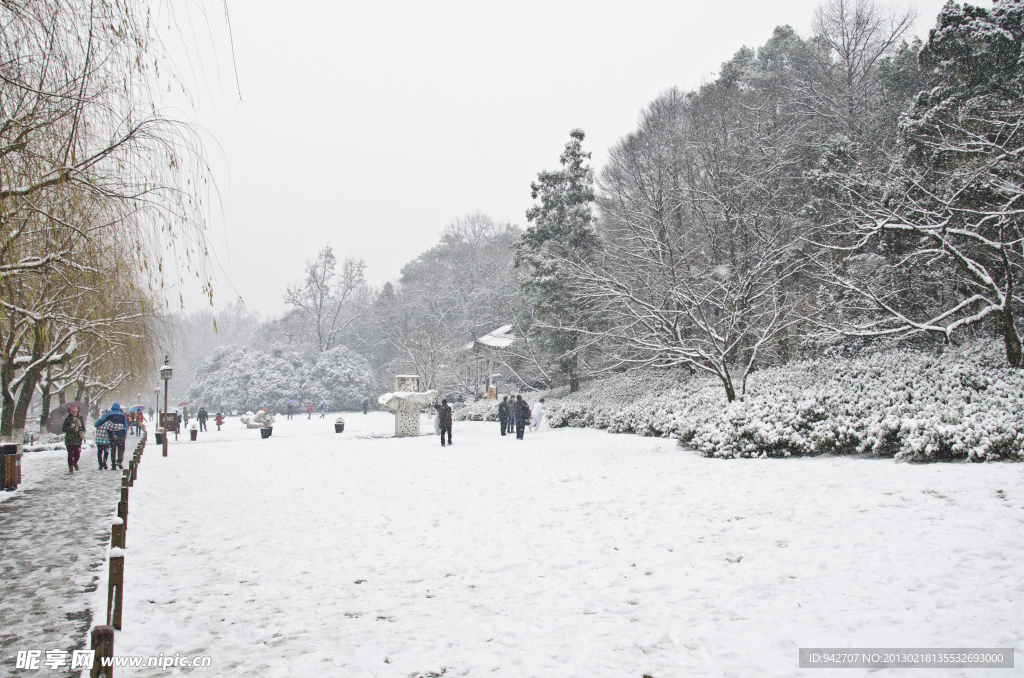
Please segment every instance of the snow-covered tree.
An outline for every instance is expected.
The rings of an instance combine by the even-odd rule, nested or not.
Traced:
[[[515,265],[525,270],[521,285],[535,307],[537,320],[530,328],[534,335],[534,343],[543,346],[573,392],[578,388],[581,361],[590,346],[587,330],[593,328],[594,316],[587,305],[582,303],[575,291],[576,277],[575,266],[588,263],[600,245],[593,224],[593,206],[595,199],[592,170],[588,162],[591,154],[583,151],[584,131],[574,128],[560,158],[561,170],[539,172],[537,182],[531,183],[531,196],[538,202],[525,213],[530,223],[516,247]]]
[[[286,303],[302,311],[311,325],[318,351],[323,352],[336,345],[341,334],[359,313],[348,303],[356,290],[364,284],[365,263],[360,258],[346,257],[342,263],[341,272],[337,271],[337,259],[330,246],[322,248],[314,260],[307,262],[305,279],[301,285],[289,286],[285,298]]]
[[[373,376],[368,363],[362,356],[343,346],[339,346],[320,353],[315,362],[307,368],[303,392],[305,399],[315,405],[322,400],[328,399],[332,408],[336,409],[353,410],[358,409],[363,398],[376,395]]]
[[[986,327],[1003,339],[1008,365],[1024,367],[1019,320],[1024,300],[1024,114],[1024,4],[1016,0],[998,0],[991,9],[947,3],[919,58],[932,87],[920,93],[901,121],[898,151],[885,171],[862,162],[855,146],[838,147],[821,174],[836,190],[844,211],[824,236],[822,262],[837,311],[838,329],[848,334],[870,336],[933,333],[948,340],[971,327]]]
[[[301,383],[295,367],[287,360],[249,348],[231,347],[222,347],[215,350],[211,356],[205,361],[189,391],[189,400],[198,405],[204,405],[208,408],[219,407],[222,402],[226,402],[229,409],[240,410],[254,410],[264,403],[276,409],[285,408],[287,400],[299,397],[301,390]]]

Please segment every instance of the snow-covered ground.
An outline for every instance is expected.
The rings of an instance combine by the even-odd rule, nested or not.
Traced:
[[[333,419],[278,418],[270,440],[230,419],[223,432],[200,433],[200,442],[174,442],[167,459],[149,447],[130,501],[124,628],[115,641],[118,655],[210,655],[214,668],[192,670],[193,676],[481,676],[548,677],[797,676],[798,647],[1017,647],[1016,666],[1024,665],[1024,466],[998,463],[914,465],[846,458],[768,460],[703,458],[668,441],[582,429],[562,429],[502,439],[495,423],[456,422],[453,447],[442,449],[433,435],[391,440],[392,416],[349,414],[344,434],[333,433]],[[943,676],[1020,675],[1019,669],[938,670]],[[935,676],[936,670],[881,670],[880,675]],[[857,670],[814,671],[815,677],[867,675]],[[119,670],[119,675],[180,675],[152,670]],[[102,581],[95,598],[97,609],[106,606]]]

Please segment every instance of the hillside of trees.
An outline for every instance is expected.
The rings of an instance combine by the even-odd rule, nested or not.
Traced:
[[[309,262],[303,282],[282,292],[291,310],[282,317],[253,322],[242,307],[216,315],[221,334],[196,330],[213,320],[209,312],[175,320],[177,363],[194,372],[216,344],[249,347],[266,352],[297,351],[308,364],[337,345],[364,356],[378,390],[387,390],[394,373],[417,372],[427,385],[455,398],[481,396],[490,376],[501,389],[579,387],[581,380],[637,368],[673,368],[714,377],[728,402],[742,398],[757,370],[879,342],[923,349],[990,336],[1001,343],[1007,366],[1021,368],[1022,180],[1021,136],[1024,4],[1001,0],[988,7],[949,3],[924,42],[908,37],[914,16],[865,1],[827,0],[814,14],[810,36],[781,25],[762,47],[739,49],[714,78],[691,92],[670,88],[643,109],[637,127],[616,143],[604,168],[592,168],[584,131],[573,129],[555,170],[542,171],[530,188],[535,201],[523,228],[475,214],[456,219],[442,231],[438,244],[404,266],[399,279],[377,288],[364,283],[362,262],[353,255],[339,262],[328,248]],[[504,324],[512,324],[515,343],[503,351],[465,350],[474,340]]]

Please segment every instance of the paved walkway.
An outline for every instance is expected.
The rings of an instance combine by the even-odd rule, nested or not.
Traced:
[[[110,537],[110,523],[116,512],[122,473],[118,471],[98,471],[94,452],[83,451],[79,473],[67,474],[66,455],[62,450],[25,453],[22,464],[23,485],[0,501],[0,675],[80,676],[81,670],[69,671],[71,650],[87,648],[89,630],[93,624],[92,596],[102,573]],[[18,670],[14,667],[18,650],[43,650],[63,649],[68,652],[68,667],[61,669]],[[131,436],[126,444],[126,463],[139,439]]]

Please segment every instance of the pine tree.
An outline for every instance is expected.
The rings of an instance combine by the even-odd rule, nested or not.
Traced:
[[[585,336],[593,321],[574,295],[573,276],[568,272],[566,263],[584,261],[592,257],[599,248],[599,241],[593,225],[593,204],[595,200],[593,173],[588,163],[591,153],[581,150],[585,134],[581,129],[573,129],[560,159],[562,170],[539,172],[537,181],[531,183],[531,196],[539,202],[526,212],[527,219],[531,223],[516,246],[515,266],[527,270],[522,283],[523,291],[533,299],[540,322],[538,338],[562,374],[567,378],[571,393],[578,388],[581,357],[588,345]]]

